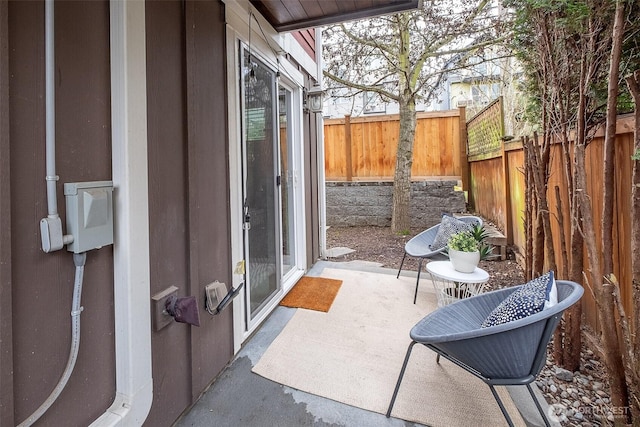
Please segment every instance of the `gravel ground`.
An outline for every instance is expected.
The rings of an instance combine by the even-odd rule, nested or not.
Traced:
[[[613,425],[613,413],[610,407],[609,386],[603,367],[591,350],[583,347],[580,370],[574,373],[563,370],[554,365],[548,357],[545,367],[536,381],[555,413],[550,415],[564,426],[578,426],[585,427]],[[404,252],[404,246],[407,241],[421,230],[414,230],[407,236],[394,235],[388,227],[364,226],[366,227],[330,227],[327,231],[327,248],[346,247],[354,250],[354,252],[331,260],[339,262],[357,260],[376,262],[387,268],[399,268]],[[524,283],[524,274],[521,268],[514,260],[513,254],[508,248],[506,260],[481,261],[480,267],[490,274],[489,284],[493,289]],[[415,258],[407,258],[404,263],[403,270],[417,270],[418,262]]]
[[[596,358],[591,350],[582,348],[581,356],[582,360],[580,371],[573,373],[555,366],[548,356],[546,367],[535,381],[554,411],[552,416],[566,426],[608,426],[614,424],[615,418],[611,408],[608,385],[602,364]]]

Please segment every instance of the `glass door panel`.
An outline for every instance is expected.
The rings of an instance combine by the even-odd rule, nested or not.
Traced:
[[[295,228],[294,187],[294,155],[292,121],[292,92],[286,88],[279,86],[279,93],[280,156],[281,166],[281,186],[280,191],[281,195],[282,241],[282,274],[284,276],[296,266]]]
[[[246,51],[242,49],[244,136],[243,140],[245,249],[248,313],[250,322],[279,290],[281,282],[279,243],[279,214],[277,186],[277,148],[278,135],[276,77],[274,72]]]

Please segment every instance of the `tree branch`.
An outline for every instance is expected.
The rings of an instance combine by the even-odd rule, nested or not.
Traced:
[[[363,91],[374,92],[394,100],[398,102],[399,96],[383,89],[378,86],[367,85],[363,84],[359,84],[339,77],[325,70],[323,71],[323,75],[337,82],[346,86],[362,90]]]

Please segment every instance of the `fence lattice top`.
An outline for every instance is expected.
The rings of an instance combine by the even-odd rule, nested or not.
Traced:
[[[468,156],[474,156],[488,153],[500,148],[501,141],[504,131],[502,103],[502,98],[499,97],[467,122],[468,142]]]

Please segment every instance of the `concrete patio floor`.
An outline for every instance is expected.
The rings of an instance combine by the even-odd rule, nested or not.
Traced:
[[[296,309],[278,306],[255,334],[244,345],[234,359],[196,403],[173,425],[176,427],[199,426],[270,427],[300,427],[304,426],[323,427],[409,427],[422,425],[393,418],[387,419],[384,415],[364,410],[278,384],[251,372],[252,367],[257,363],[270,344],[277,336],[294,314]],[[528,426],[535,427],[544,425],[525,387],[509,387],[510,393]],[[396,275],[396,270],[381,268],[374,263],[360,262],[342,263],[326,261],[319,261],[307,274],[313,276],[320,275],[324,268],[341,268],[362,270],[382,274]],[[548,405],[539,392],[538,399],[545,409]],[[415,277],[416,272],[403,272],[403,275]]]

